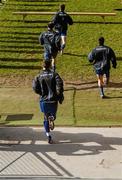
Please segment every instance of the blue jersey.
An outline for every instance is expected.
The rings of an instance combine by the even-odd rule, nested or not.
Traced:
[[[115,68],[116,64],[116,57],[114,52],[110,47],[106,46],[102,45],[104,46],[98,46],[91,51],[88,56],[89,61],[92,62],[93,62],[94,67],[97,68],[101,68],[102,66],[108,69],[110,69],[110,60]]]
[[[58,51],[59,49],[60,51],[61,44],[61,40],[60,35],[59,33],[54,31],[48,31],[50,30],[46,31],[40,34],[42,35],[39,36],[39,40],[40,44],[44,46],[44,47],[45,52],[49,52],[47,53],[52,54]]]
[[[68,25],[72,25],[73,24],[73,20],[72,19],[66,12],[60,11],[58,12],[57,12],[52,21],[55,25],[55,29],[56,29],[61,32],[66,31],[67,31],[68,27]]]
[[[58,101],[59,99],[63,94],[64,89],[63,88],[63,81],[59,75],[58,73],[54,72],[51,70],[44,70],[38,75],[37,75],[33,81],[33,89],[35,92],[36,93],[40,95],[41,96],[41,100],[44,101],[49,101],[47,102],[54,101]]]

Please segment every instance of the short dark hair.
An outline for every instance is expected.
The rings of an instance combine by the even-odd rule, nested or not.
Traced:
[[[65,9],[65,4],[61,4],[60,7],[61,11],[64,11]]]
[[[99,44],[102,45],[104,44],[104,37],[100,37],[99,40]]]
[[[45,69],[49,69],[51,66],[51,60],[44,60],[43,62],[43,66]]]
[[[47,26],[49,29],[53,29],[54,27],[54,23],[53,22],[49,22]]]

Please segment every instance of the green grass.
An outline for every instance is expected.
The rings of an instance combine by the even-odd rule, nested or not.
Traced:
[[[96,124],[96,126],[100,126],[105,125],[107,126],[112,125],[117,125],[121,124],[122,126],[122,115],[121,111],[122,105],[122,99],[121,101],[122,95],[122,91],[114,90],[106,90],[106,95],[110,98],[104,100],[99,97],[97,92],[95,91],[82,92],[77,92],[76,97],[76,103],[75,105],[76,109],[76,113],[77,125],[85,125],[92,126]]]
[[[12,0],[8,0],[6,4],[1,8],[0,17],[0,44],[1,48],[0,59],[0,75],[10,74],[27,75],[35,75],[38,71],[40,69],[43,56],[43,49],[38,42],[38,38],[39,34],[45,30],[48,23],[52,17],[50,16],[27,16],[25,24],[22,20],[22,16],[17,16],[12,14],[13,11],[19,11],[23,10],[34,11],[57,11],[59,6],[60,2],[56,1],[45,1],[41,2],[41,1],[32,2]],[[74,25],[69,28],[67,40],[67,44],[63,58],[59,55],[57,59],[57,70],[62,76],[64,80],[68,78],[68,79],[77,80],[83,77],[83,80],[91,80],[94,76],[92,69],[88,62],[87,57],[90,50],[97,45],[97,40],[100,35],[104,36],[106,40],[106,44],[112,47],[115,52],[118,59],[119,59],[117,71],[113,75],[114,80],[121,81],[122,67],[122,42],[122,30],[121,26],[122,18],[121,11],[117,11],[117,16],[113,17],[106,17],[106,24],[104,24],[101,17],[93,16],[73,16]],[[65,2],[67,11],[100,12],[112,12],[116,9],[120,7],[121,3],[117,0],[103,0],[99,1],[95,0],[89,0],[86,4],[86,0],[78,0],[77,3],[73,0]]]
[[[38,95],[34,95],[36,94],[31,90],[33,89],[28,88],[22,89],[24,88],[0,88],[0,109],[1,115],[0,124],[13,125],[42,125],[43,123],[43,115],[44,114],[40,113],[39,104],[39,99]],[[57,117],[58,120],[60,125],[70,125],[74,124],[73,121],[73,116],[72,97],[72,91],[70,91],[65,93],[65,100],[63,104],[59,106]],[[19,117],[19,115],[23,115],[23,114],[27,115],[32,114],[33,116],[31,120],[24,120],[18,119]],[[7,120],[7,116],[9,116],[8,119],[12,115],[13,115],[17,116],[17,120],[15,119]],[[68,111],[66,110],[68,107]]]
[[[25,81],[24,75],[31,79],[38,73],[41,68],[43,57],[43,49],[38,42],[38,38],[41,32],[45,31],[47,24],[50,20],[52,16],[27,16],[24,23],[21,16],[17,16],[12,14],[13,11],[20,11],[25,10],[32,11],[57,11],[60,3],[60,1],[34,1],[36,2],[28,1],[8,0],[5,4],[0,6],[0,78],[15,76],[14,81],[18,81],[15,78],[20,76],[23,81]],[[121,86],[122,78],[122,16],[121,11],[116,11],[117,16],[113,17],[105,17],[106,23],[103,23],[102,17],[92,16],[73,16],[74,24],[68,28],[67,45],[63,56],[58,55],[57,60],[57,70],[64,80],[85,82],[86,83],[96,81],[96,77],[91,66],[88,61],[87,56],[91,49],[97,45],[97,40],[100,35],[105,36],[105,44],[111,47],[115,51],[117,58],[117,69],[111,69],[111,81]],[[111,98],[102,101],[99,97],[98,90],[78,91],[74,95],[74,91],[65,91],[65,102],[59,107],[56,124],[59,125],[82,126],[122,125],[122,112],[121,89],[117,88],[115,90],[111,89],[107,90]],[[8,125],[42,125],[42,120],[43,118],[38,106],[38,99],[31,89],[25,88],[25,92],[20,88],[3,88],[1,85],[0,92],[1,93],[0,100],[0,112],[1,116],[0,123]],[[97,12],[113,12],[121,7],[121,1],[115,0],[87,0],[89,1],[83,0],[73,0],[65,2],[66,6],[66,11]],[[7,116],[13,114],[11,115],[26,114],[33,114],[33,118],[30,120],[6,120]],[[19,82],[15,82],[15,84],[19,84]],[[28,87],[32,87],[30,83]],[[26,82],[24,82],[25,86]]]
[[[65,99],[63,104],[59,106],[57,114],[56,125],[59,126],[122,126],[122,91],[119,89],[107,89],[105,94],[109,96],[109,98],[107,99],[102,99],[99,97],[99,93],[97,89],[92,89],[94,90],[80,90],[76,91],[72,90],[65,91],[64,96],[65,94]],[[34,93],[31,88],[0,88],[0,108],[1,114],[0,125],[16,126],[17,125],[39,125],[37,126],[43,125],[43,115],[40,111],[39,106],[39,100],[38,95],[34,94]],[[32,117],[28,121],[27,117],[28,115],[32,115]],[[22,120],[21,118],[23,114],[26,117]],[[13,117],[14,114],[14,119]]]

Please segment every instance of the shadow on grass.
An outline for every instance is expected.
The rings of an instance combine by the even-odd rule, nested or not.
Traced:
[[[38,39],[39,33],[38,36],[34,37],[30,36],[25,36],[25,37],[21,35],[15,36],[14,35],[14,39],[19,40],[23,40],[25,42],[25,41],[26,40],[30,40],[28,41],[26,41],[27,42],[33,41],[31,42],[38,41],[38,43],[39,43]],[[4,36],[0,37],[1,41],[5,41],[3,40],[7,41],[6,39],[9,39],[10,40],[10,38],[13,43],[13,37],[11,36],[12,34],[11,32],[10,36],[6,35],[8,36]],[[14,41],[17,42],[19,41]],[[8,42],[9,42],[9,41],[8,41]]]
[[[113,9],[117,11],[122,11],[122,8],[116,8],[118,9]]]
[[[0,46],[3,48],[13,48],[18,50],[19,49],[32,49],[33,51],[33,45],[31,46],[26,46],[28,45],[23,46],[19,46],[17,43],[17,46],[13,45],[6,45],[8,44]],[[40,49],[41,46],[38,46],[34,48],[39,49]]]
[[[33,2],[37,3],[35,2],[46,2],[44,3],[49,2],[51,3],[56,2],[67,2],[69,0],[19,0],[16,2],[29,2],[29,3]]]
[[[117,61],[122,61],[122,57],[117,57],[117,59],[116,57]]]
[[[20,37],[21,40],[11,40],[13,39],[9,40],[0,40],[1,43],[17,43],[22,44],[20,43],[25,44],[23,43],[32,44],[39,44],[38,39],[35,41],[30,40],[32,41],[22,41],[22,39]]]
[[[48,6],[46,7],[50,6],[48,7],[52,6],[50,7],[57,6],[57,4],[30,4],[30,2],[33,2],[31,1],[30,0],[29,4],[21,4],[17,3],[19,4],[15,3],[11,3],[13,4],[7,3],[6,7],[7,6],[16,6],[21,7],[19,6],[26,7],[35,7],[38,6],[36,7],[42,6],[40,7],[44,6],[44,7]],[[26,2],[25,0],[24,2]],[[35,0],[34,2],[36,2]],[[45,0],[44,2],[46,2]],[[18,1],[19,1],[20,0],[18,0]],[[41,2],[42,2],[42,1],[41,0]],[[9,8],[9,10],[10,10],[10,9]],[[12,10],[13,12],[13,9]],[[44,9],[43,10],[44,12]]]
[[[120,88],[122,88],[122,82],[117,83],[119,82],[115,83],[117,82],[110,82],[109,85],[109,87]]]
[[[22,66],[10,65],[0,65],[0,70],[1,68],[6,69],[32,69],[37,70],[35,69],[40,70],[41,68],[41,66],[24,66],[26,65]]]
[[[33,116],[33,114],[15,114],[1,113],[0,116],[0,121],[3,123],[0,123],[0,125],[6,125],[13,121],[19,121],[32,120]]]
[[[79,54],[71,53],[67,52],[66,54],[64,51],[64,55],[66,55],[78,57],[87,57],[89,55],[85,54]],[[121,61],[122,59],[122,57],[116,57],[117,61]]]
[[[25,24],[26,23],[47,23],[45,24],[49,23],[49,20],[24,20],[24,23],[22,18],[20,21],[20,19],[18,20],[11,19],[13,20],[0,20],[0,22],[13,22],[11,23],[17,22],[21,22]],[[47,27],[46,24],[45,26],[41,26],[43,27]]]
[[[20,22],[24,23],[24,24],[29,23],[38,23],[36,24],[41,23],[47,23],[45,24],[49,23],[50,20],[26,20],[25,18],[24,22],[23,21],[23,19],[13,20],[15,19],[11,20],[0,20],[0,22]],[[101,21],[96,22],[98,21],[95,22],[91,21],[75,21],[74,19],[74,24],[112,24],[112,25],[116,24],[120,24],[121,26],[122,22],[115,22]],[[30,27],[19,26],[15,26],[17,27],[13,26],[12,28],[28,28]],[[45,28],[48,26],[39,26],[37,28]],[[11,26],[3,26],[3,28],[6,27],[7,28],[11,28]],[[33,27],[35,28],[37,27]]]
[[[1,29],[7,28],[8,29],[27,29],[25,28],[30,29],[36,29],[40,28],[41,29],[42,28],[46,28],[48,26],[42,26],[38,25],[31,27],[33,26],[24,26],[26,25],[20,26],[16,26],[12,25],[14,26],[1,26]]]
[[[77,86],[81,85],[85,85],[97,83],[97,81],[86,82],[80,83],[82,82],[76,82],[66,81],[64,82],[68,85],[76,85],[74,86],[78,85]]]
[[[0,52],[4,52],[13,53],[24,53],[28,54],[28,53],[33,54],[40,53],[44,53],[42,51],[34,50],[29,50],[31,51],[27,50],[21,50],[17,49],[19,50],[9,49],[5,50],[4,48],[4,50],[0,50]],[[0,58],[2,60],[3,59],[7,59],[5,58]]]
[[[65,81],[66,86],[67,84],[67,90],[66,88],[67,92],[69,90],[85,90],[89,89],[98,88],[97,81],[85,82],[81,83],[83,82],[77,82]],[[122,88],[122,82],[117,83],[113,82],[115,83],[111,82],[110,82],[108,87],[111,88]],[[120,97],[121,99],[121,96]]]
[[[39,11],[42,12],[46,11],[50,11],[50,8],[40,8],[39,6],[41,5],[38,5],[38,7],[39,8],[33,9],[33,7],[28,7],[27,9],[27,5],[25,9],[24,6],[25,8],[24,4],[22,8],[19,7],[15,9],[17,10],[15,11],[29,11],[27,12],[31,11],[35,12]],[[13,12],[12,8],[10,9],[8,8],[8,10],[12,10]],[[7,9],[7,8],[6,7],[6,9]]]
[[[89,86],[87,85],[83,86],[81,85],[77,86],[76,84],[76,86],[74,85],[72,86],[70,86],[65,89],[65,91],[75,90],[73,91],[78,90],[76,91],[80,90],[78,91],[83,90],[95,89],[99,87],[96,85]]]
[[[103,99],[121,99],[122,97],[122,96],[115,96],[117,97],[113,96],[107,96]]]
[[[75,21],[74,19],[74,23],[83,24],[113,24],[111,25],[116,24],[122,24],[122,22],[114,22],[102,21],[98,22],[88,21]]]
[[[20,32],[16,31],[12,32],[8,31],[3,31],[1,32],[0,30],[0,34],[4,34],[11,35],[13,34],[18,35],[26,35],[26,38],[28,38],[27,35],[34,35],[32,36],[36,35],[35,36],[39,35],[39,33],[31,32]],[[30,36],[30,37],[34,38],[31,36]],[[0,38],[1,38],[1,37],[0,36]]]
[[[10,121],[25,120],[32,120],[33,114],[11,114],[7,115],[5,122],[6,120],[8,124],[9,120]],[[6,115],[5,113],[4,115]],[[2,115],[1,116],[2,118]]]
[[[64,53],[64,55],[72,56],[77,57],[87,57],[87,55],[83,54],[79,55],[81,54],[68,53]]]
[[[47,28],[47,23],[48,24],[50,20],[25,20],[24,23],[30,23],[28,24],[33,23],[38,23],[36,24],[41,23],[46,23],[46,26],[45,24],[44,28]]]
[[[33,11],[34,12],[38,11],[42,12],[47,11],[47,12],[51,10],[48,8],[44,8],[46,9],[42,8],[44,9],[39,8],[40,4],[39,6],[38,4],[38,10],[36,6],[36,9],[34,9],[32,8],[36,5],[33,5],[33,7],[28,7],[30,6],[26,7],[28,6],[25,7],[24,5],[21,7],[17,5],[17,6],[16,10],[13,10],[13,9],[12,5],[11,7],[9,6],[7,7],[6,5],[6,11],[10,12],[10,13],[14,11],[19,11],[19,12],[24,11],[28,11],[29,12]],[[21,14],[20,17],[22,17]],[[9,7],[10,7],[10,8],[9,9]],[[15,15],[14,14],[14,16],[15,16]]]
[[[10,62],[8,61],[17,62],[26,62],[24,63],[29,62],[40,62],[41,60],[42,59],[32,58],[26,58],[28,59],[22,58],[0,58],[0,61]]]

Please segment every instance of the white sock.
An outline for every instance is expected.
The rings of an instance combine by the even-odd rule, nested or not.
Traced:
[[[51,136],[50,135],[50,133],[48,132],[46,132],[47,137]]]

